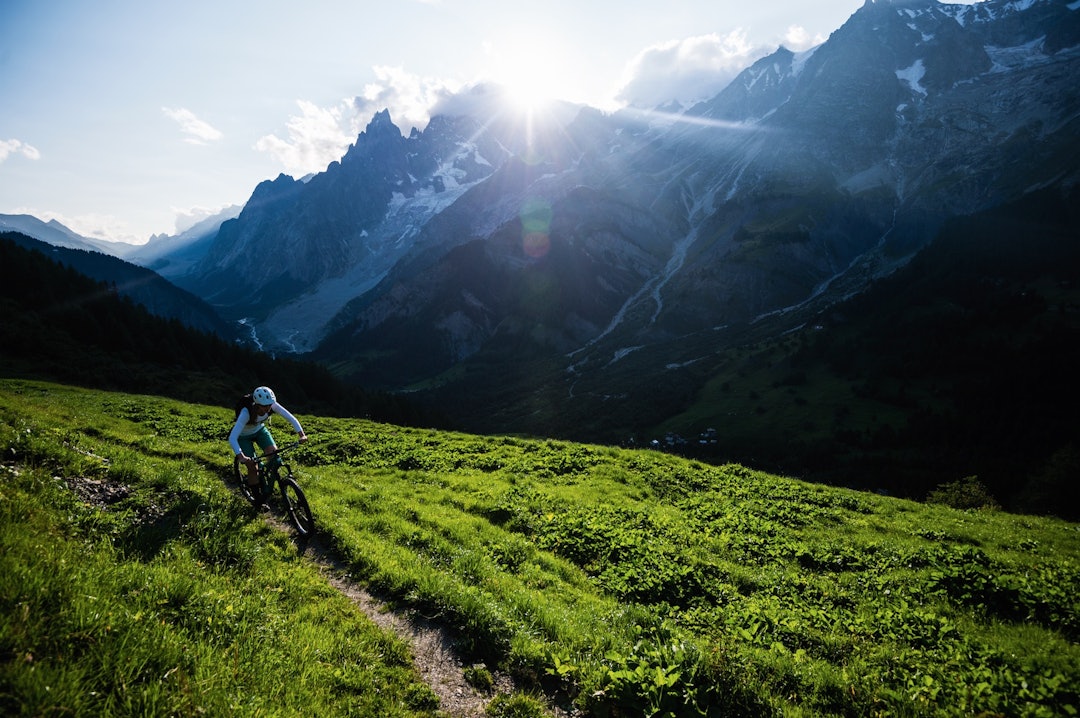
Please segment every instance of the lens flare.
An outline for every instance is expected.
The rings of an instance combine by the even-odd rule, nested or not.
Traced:
[[[542,258],[550,251],[550,228],[553,212],[551,204],[542,199],[530,199],[524,203],[520,212],[520,218],[522,225],[522,248],[526,255],[535,259]]]
[[[524,234],[522,242],[523,249],[525,254],[535,259],[541,258],[547,254],[550,248],[550,238],[546,233],[533,232]]]

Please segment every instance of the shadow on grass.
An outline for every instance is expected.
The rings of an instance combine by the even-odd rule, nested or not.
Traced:
[[[129,556],[144,562],[150,562],[167,550],[170,545],[177,543],[187,546],[196,560],[218,566],[246,570],[252,567],[265,537],[246,529],[258,513],[254,507],[232,499],[216,500],[188,491],[172,492],[161,500],[168,505],[161,507],[152,506],[142,513],[141,520],[133,523],[116,544]]]

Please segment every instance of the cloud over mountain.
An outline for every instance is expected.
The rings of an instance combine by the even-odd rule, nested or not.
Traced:
[[[162,110],[164,114],[178,123],[182,132],[187,135],[185,141],[191,144],[204,145],[209,142],[219,140],[223,137],[223,133],[199,118],[192,112],[185,108],[173,108],[163,107]]]
[[[422,77],[408,72],[401,67],[375,66],[374,70],[377,81],[366,85],[362,94],[353,99],[353,107],[358,117],[368,118],[380,110],[387,109],[396,122],[407,132],[412,127],[423,130],[433,113],[433,108],[440,100],[457,92],[461,85],[449,80],[436,78]]]
[[[713,96],[725,87],[743,70],[776,49],[775,45],[752,44],[745,30],[739,28],[723,36],[713,33],[657,44],[644,49],[628,63],[622,86],[616,95],[617,100],[633,107],[650,108],[676,101],[685,104]],[[776,43],[798,52],[824,42],[824,37],[810,35],[802,26],[792,25]]]
[[[357,135],[355,123],[347,102],[335,107],[323,108],[305,100],[297,100],[300,114],[290,117],[286,124],[289,139],[283,139],[274,134],[264,136],[256,142],[255,149],[269,154],[282,164],[289,173],[297,177],[324,170],[329,163],[340,158]]]
[[[0,163],[6,161],[8,157],[14,154],[18,154],[30,159],[35,160],[40,159],[40,152],[34,147],[17,139],[10,139],[8,140],[0,140]]]
[[[745,32],[740,29],[723,36],[712,33],[651,46],[640,52],[628,65],[623,86],[616,96],[617,100],[633,106],[645,108],[664,104],[674,100],[685,103],[715,95],[727,85],[737,74],[754,61],[766,55],[770,49],[763,46],[753,46],[748,40]]]

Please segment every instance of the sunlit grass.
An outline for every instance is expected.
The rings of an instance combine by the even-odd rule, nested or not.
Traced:
[[[331,589],[311,566],[297,560],[295,549],[285,536],[270,531],[227,491],[213,473],[145,457],[122,447],[109,447],[98,438],[77,437],[36,421],[53,413],[23,404],[16,420],[10,409],[21,402],[6,393],[1,411],[6,460],[17,459],[0,477],[0,693],[0,711],[7,715],[433,715],[436,701],[429,689],[416,681],[407,646],[375,629],[346,598]],[[128,504],[139,503],[139,490],[147,490],[164,513],[153,525],[139,523],[147,508],[119,503],[106,512],[77,500],[64,479],[93,476],[134,485]]]
[[[1080,530],[1067,522],[984,511],[969,512],[794,481],[732,465],[716,467],[653,452],[506,437],[484,437],[304,416],[312,441],[296,453],[296,466],[321,531],[353,577],[396,606],[411,608],[454,631],[466,659],[513,673],[527,690],[559,692],[584,710],[695,715],[698,707],[723,714],[1066,714],[1080,706],[1080,615],[1074,598],[1080,586]],[[230,410],[36,384],[1,382],[0,436],[9,466],[0,485],[0,568],[12,579],[0,587],[0,709],[30,715],[61,708],[94,713],[344,714],[413,715],[434,711],[434,697],[411,673],[407,647],[377,631],[303,559],[288,537],[268,528],[224,486],[228,462],[223,439]],[[124,485],[131,490],[105,510],[82,503],[66,485],[74,477]],[[524,694],[494,703],[496,711],[534,710],[537,701]]]

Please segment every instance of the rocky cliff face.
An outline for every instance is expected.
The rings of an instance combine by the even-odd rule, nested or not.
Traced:
[[[485,108],[437,116],[425,130],[403,138],[385,113],[378,114],[341,161],[304,184],[285,177],[259,186],[239,218],[226,224],[188,284],[236,317],[249,317],[268,347],[314,353],[364,383],[398,389],[412,385],[458,387],[460,396],[493,377],[489,367],[531,366],[506,383],[519,393],[537,382],[565,383],[564,402],[633,390],[634,382],[689,365],[757,325],[784,332],[805,320],[805,314],[854,293],[900,266],[932,239],[944,220],[1002,204],[1036,188],[1076,185],[1080,171],[1080,9],[1056,0],[948,5],[931,0],[870,0],[820,47],[799,55],[782,48],[746,70],[722,93],[677,118],[624,113],[608,116],[589,109],[525,118],[501,110],[495,96],[463,98]]]

